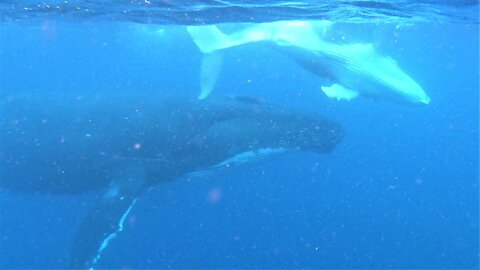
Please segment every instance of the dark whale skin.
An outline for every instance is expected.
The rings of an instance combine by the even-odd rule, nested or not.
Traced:
[[[23,192],[73,194],[102,188],[106,189],[105,195],[98,198],[93,207],[81,223],[70,254],[68,268],[79,269],[91,269],[95,266],[108,242],[122,230],[124,220],[143,191],[150,186],[175,179],[180,176],[212,168],[243,153],[280,148],[325,153],[330,152],[343,139],[343,130],[339,125],[315,114],[302,113],[256,101],[251,98],[232,98],[210,99],[202,101],[142,94],[95,94],[85,95],[63,94],[5,94],[0,95],[0,187]]]
[[[145,174],[145,184],[150,185],[170,180],[187,173],[212,166],[240,153],[261,148],[291,148],[328,154],[341,140],[344,133],[339,125],[317,115],[300,113],[258,102],[252,102],[245,98],[226,98],[202,101],[137,94],[125,95],[104,94],[90,95],[58,94],[2,94],[0,106],[1,125],[0,132],[0,186],[19,191],[51,193],[78,193],[108,186],[120,168],[141,168]]]

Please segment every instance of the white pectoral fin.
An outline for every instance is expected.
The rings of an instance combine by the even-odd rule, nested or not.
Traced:
[[[348,100],[348,101],[355,98],[359,96],[359,94],[357,91],[347,88],[342,85],[338,84],[333,84],[333,85],[329,87],[323,86],[321,88],[324,93],[330,98],[335,98],[338,100]]]
[[[211,92],[215,86],[218,79],[219,74],[222,67],[223,60],[223,56],[221,52],[215,52],[204,55],[202,61],[201,68],[200,81],[201,91],[198,97],[199,100],[206,98]]]

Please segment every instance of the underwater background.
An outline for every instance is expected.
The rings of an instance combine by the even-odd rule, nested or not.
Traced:
[[[141,196],[130,214],[124,230],[105,251],[97,267],[126,269],[153,268],[450,268],[477,269],[479,265],[479,41],[478,2],[406,1],[392,9],[388,1],[352,1],[350,6],[300,5],[290,9],[282,9],[279,1],[265,1],[261,7],[252,2],[199,1],[195,7],[173,1],[159,1],[152,13],[135,13],[129,18],[120,16],[125,8],[135,9],[145,1],[96,2],[84,1],[95,13],[58,12],[75,4],[62,6],[65,1],[43,1],[41,6],[24,1],[25,6],[7,0],[1,5],[0,40],[0,92],[31,92],[53,95],[66,92],[79,93],[149,93],[155,91],[194,97],[198,95],[201,54],[184,29],[184,24],[257,22],[284,19],[330,19],[338,24],[338,34],[348,42],[373,43],[382,52],[390,56],[422,86],[431,98],[431,104],[424,106],[413,106],[359,97],[349,102],[330,99],[320,91],[321,79],[305,71],[277,51],[254,44],[227,50],[222,71],[213,96],[234,95],[249,96],[286,106],[317,112],[341,124],[346,132],[344,140],[331,154],[320,155],[297,153],[276,157],[256,164],[213,175],[199,176],[188,181],[183,179],[156,186]],[[64,268],[78,225],[102,191],[76,195],[47,195],[18,193],[1,189],[0,194],[0,268]],[[103,16],[110,9],[112,16]]]

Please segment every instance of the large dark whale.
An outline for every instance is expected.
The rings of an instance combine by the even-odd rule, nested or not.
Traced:
[[[202,101],[173,98],[162,98],[149,95],[113,95],[102,94],[85,96],[68,94],[11,94],[3,93],[0,102],[0,187],[16,191],[70,194],[105,188],[105,193],[80,226],[70,259],[72,268],[90,268],[94,266],[103,250],[111,239],[123,228],[123,222],[141,192],[153,185],[172,180],[185,175],[243,162],[261,155],[297,150],[325,153],[329,153],[344,136],[340,125],[314,114],[301,113],[263,103],[250,98],[229,98]]]

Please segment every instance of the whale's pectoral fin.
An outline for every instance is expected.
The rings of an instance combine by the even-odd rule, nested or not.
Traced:
[[[323,86],[321,88],[324,93],[330,98],[335,98],[338,100],[350,100],[355,98],[359,96],[358,92],[351,89],[347,88],[342,85],[338,84],[333,84],[333,85],[329,87]]]
[[[204,99],[210,94],[214,87],[218,78],[221,68],[222,68],[223,58],[222,52],[215,52],[204,55],[202,60],[201,69],[200,81],[201,91],[200,96],[199,94],[198,99]]]
[[[81,224],[75,239],[69,262],[69,267],[77,269],[93,269],[100,258],[102,252],[116,235],[123,230],[127,217],[135,203],[138,196],[144,189],[144,174],[142,170],[134,169],[128,169],[118,173],[110,188],[89,213]]]

